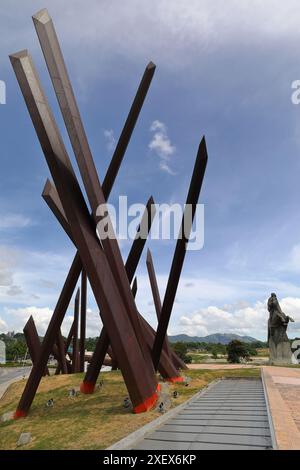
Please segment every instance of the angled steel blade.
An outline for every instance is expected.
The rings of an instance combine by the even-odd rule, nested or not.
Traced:
[[[126,262],[126,269],[128,269],[129,277],[129,282],[131,282],[138,264],[139,258],[137,255],[141,256],[143,247],[146,240],[145,236],[142,240],[142,244],[138,235],[142,227],[144,235],[146,229],[150,231],[152,222],[155,214],[155,205],[153,200],[151,197],[147,204],[147,211],[144,212],[141,223],[137,229],[137,235],[133,243]],[[58,203],[59,197],[53,184],[49,181],[47,181],[43,193],[43,197],[52,211],[59,221],[65,216],[60,212],[60,208]],[[159,371],[164,378],[168,380],[178,380],[178,375],[177,368],[187,368],[182,361],[172,361],[176,364],[175,368],[170,360],[166,360],[166,354],[159,363]],[[152,349],[155,332],[149,324],[139,314],[139,318],[142,323],[143,332],[145,336],[145,328],[149,331],[147,337],[147,344],[151,351]],[[89,368],[94,370],[92,375],[93,377],[97,375],[94,371],[97,370],[99,374],[102,365],[101,360],[106,355],[97,356],[96,354],[92,359]],[[93,384],[89,383],[85,378],[81,388],[82,392],[90,394],[93,389]],[[72,239],[66,218],[63,225],[63,227],[71,239]],[[100,355],[102,348],[100,345],[97,349]],[[97,341],[104,341],[103,336],[101,336]]]
[[[153,261],[151,252],[148,248],[147,253],[146,263],[150,282],[152,293],[153,298],[158,321],[160,320],[161,312],[161,301],[157,281],[155,273]],[[181,369],[185,369],[189,368],[186,365],[171,348],[168,339],[166,335],[164,346],[168,355],[172,360],[176,368]]]
[[[81,296],[80,319],[80,372],[84,372],[85,352],[85,348],[86,326],[86,320],[87,298],[87,276],[85,270],[83,270],[81,276]]]
[[[100,222],[103,218],[97,214],[100,207],[106,208],[106,200],[98,176],[82,120],[65,63],[52,20],[46,9],[44,9],[33,16],[33,20],[43,53],[65,124],[75,156],[92,211],[93,217],[96,223]],[[103,248],[109,260],[112,272],[122,297],[146,361],[151,364],[151,356],[144,340],[136,308],[122,259],[118,244],[108,212],[107,213],[106,220],[110,228],[109,229],[112,235],[101,240]]]
[[[72,372],[75,373],[79,372],[79,346],[78,335],[79,315],[80,293],[80,289],[78,288],[76,293],[74,307],[74,329],[73,338],[72,359]]]
[[[157,369],[162,349],[167,332],[168,327],[171,314],[184,261],[187,246],[199,196],[201,189],[207,162],[207,150],[204,136],[200,143],[191,180],[180,230],[176,245],[167,286],[161,311],[161,315],[153,348],[152,356],[155,369]],[[188,204],[192,206],[192,218],[186,217]]]
[[[54,119],[30,57],[23,51],[10,57],[39,139],[58,192],[77,247],[79,251],[95,297],[101,311],[102,319],[106,328],[133,403],[138,411],[144,410],[157,399],[155,376],[146,364],[135,333],[133,330],[109,264],[96,236],[94,227],[78,183]],[[19,415],[26,414],[31,403],[23,403],[21,397]],[[30,376],[24,391],[27,398],[31,387]],[[41,370],[41,360],[38,366]],[[151,397],[150,402],[145,399]]]
[[[152,294],[156,312],[158,322],[160,319],[162,306],[161,305],[161,301],[158,286],[156,277],[154,267],[152,256],[150,249],[147,250],[146,264],[149,277]]]
[[[132,284],[132,287],[131,287],[134,298],[136,297],[138,287],[137,286],[137,277],[135,277]]]
[[[37,360],[38,356],[40,353],[40,348],[41,346],[40,341],[34,320],[32,316],[30,316],[23,329],[23,331],[28,349],[33,365]],[[49,371],[47,366],[44,371],[43,375],[50,375]]]

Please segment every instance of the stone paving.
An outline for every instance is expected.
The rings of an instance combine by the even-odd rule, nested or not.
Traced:
[[[265,393],[259,387],[259,381],[233,380],[223,380],[217,386],[170,420],[144,437],[134,448],[141,449],[240,449],[253,448],[287,450],[300,450],[300,368],[265,366],[261,367]],[[233,369],[254,367],[249,365],[243,365],[200,364],[190,366],[191,370],[195,368],[208,369]],[[268,420],[264,397],[267,403],[269,419]],[[271,427],[271,436],[269,432],[269,423]]]
[[[145,435],[134,447],[136,449],[161,450],[263,450],[272,448],[272,444],[262,381],[258,379],[226,379],[220,381],[210,388],[203,394],[190,402],[173,417],[157,428]]]
[[[300,369],[296,368],[265,366],[261,369],[265,386],[273,427],[278,450],[300,450]]]

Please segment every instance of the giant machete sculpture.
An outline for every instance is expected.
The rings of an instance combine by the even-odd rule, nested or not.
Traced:
[[[125,266],[129,281],[130,283],[135,272],[146,241],[146,237],[140,238],[139,235],[141,233],[145,234],[150,230],[155,211],[154,201],[151,197],[148,202],[139,227],[137,229],[137,233],[128,256]],[[98,338],[98,343],[104,342],[105,345],[97,344],[96,350],[93,356],[87,373],[81,387],[81,391],[85,393],[92,393],[105,356],[107,347],[104,346],[109,343],[104,333]],[[53,184],[48,179],[43,192],[43,197],[54,214],[63,227],[70,239],[74,242],[67,220],[60,203],[59,197]],[[163,378],[170,381],[178,381],[178,373],[176,367],[173,366],[171,360],[167,359],[167,355],[163,355],[161,362],[160,360],[159,370]],[[147,329],[146,341],[150,350],[152,350],[155,332],[147,322],[139,315],[142,322],[142,330]],[[183,368],[179,358],[173,353],[175,358],[180,365],[180,368]]]
[[[117,283],[114,273],[121,265],[118,261],[120,253],[115,239],[102,240],[103,248],[100,244],[96,234],[95,220],[91,217],[53,116],[30,57],[26,50],[22,52],[11,56],[11,61],[39,139],[59,195],[78,250],[75,260],[73,269],[77,278],[81,260],[87,274],[115,355],[120,367],[136,412],[145,411],[155,403],[157,396],[156,390],[157,383],[153,368],[152,361],[148,359],[149,351],[143,337],[134,301],[125,271],[126,282],[122,279],[122,269],[118,270],[119,278]],[[17,416],[23,415],[27,413],[35,393],[40,379],[40,371],[45,369],[45,365],[41,366],[41,356],[34,367],[25,387],[17,412]],[[84,157],[80,154],[80,162],[88,171],[85,184],[89,190],[91,200],[96,211],[95,204],[106,204],[100,183],[95,174],[95,168],[89,154],[89,165],[85,166]],[[64,312],[62,308],[57,323],[60,328]],[[107,258],[111,261],[115,255],[115,264],[112,270]],[[51,347],[53,339],[51,334],[48,340],[46,331],[44,342],[47,338]],[[130,293],[125,298],[127,281]],[[104,248],[104,240],[109,247],[106,254]],[[96,193],[88,187],[89,181]],[[78,113],[76,123],[80,118]]]
[[[155,65],[151,63],[147,66],[143,76],[129,113],[119,139],[103,183],[103,191],[107,198],[111,190],[125,153],[148,90],[155,70]],[[42,345],[40,360],[40,364],[44,363],[46,364],[58,331],[67,309],[82,268],[82,264],[79,253],[77,252],[70,269],[63,287]],[[16,417],[26,415],[30,407],[42,375],[43,367],[37,366],[31,372],[28,385],[24,391],[20,404],[16,413]],[[17,64],[12,55],[11,62]]]
[[[93,390],[106,353],[110,350],[113,363],[121,369],[135,413],[148,411],[157,401],[157,379],[155,370],[159,370],[163,378],[174,382],[182,381],[177,369],[186,367],[169,347],[166,335],[192,224],[183,232],[186,227],[184,212],[181,231],[184,237],[178,239],[163,304],[159,306],[160,299],[158,291],[154,294],[158,321],[157,334],[137,310],[135,299],[136,286],[131,284],[147,237],[135,239],[127,261],[124,265],[106,205],[107,200],[115,180],[154,74],[155,66],[151,63],[147,66],[124,126],[102,185],[100,183],[78,107],[53,24],[48,12],[44,9],[33,16],[34,24],[79,169],[91,211],[87,205],[32,60],[27,50],[11,55],[10,59],[54,182],[47,181],[43,195],[48,205],[76,247],[77,251],[54,311],[14,417],[26,416],[32,403],[52,349],[57,347],[59,357],[63,356],[56,370],[66,372],[65,355],[73,339],[72,364],[73,372],[83,371],[85,354],[87,279],[99,308],[103,327],[93,358],[81,388],[87,394]],[[191,204],[194,215],[204,175],[207,158],[204,138],[200,145],[186,204]],[[65,345],[62,340],[60,329],[81,272],[81,308],[79,309],[79,293],[76,297],[74,321]],[[112,236],[106,237],[96,232],[97,224],[103,220],[103,212]],[[147,234],[151,226],[152,214],[148,212],[142,217],[148,221]],[[80,309],[80,338],[78,336]],[[152,281],[156,280],[153,268]],[[99,214],[99,207],[105,208]]]

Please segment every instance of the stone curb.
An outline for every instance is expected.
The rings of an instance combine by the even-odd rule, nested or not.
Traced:
[[[161,416],[148,423],[132,433],[117,442],[106,449],[107,450],[129,450],[141,440],[145,437],[145,435],[152,432],[167,421],[172,418],[176,415],[190,403],[194,401],[199,397],[207,392],[211,388],[215,386],[221,379],[216,379],[209,384],[194,395],[189,399],[183,403],[173,408]]]
[[[270,410],[278,450],[300,450],[300,434],[299,429],[293,417],[293,415],[288,403],[282,396],[276,382],[276,378],[281,372],[284,377],[290,376],[284,374],[288,373],[293,376],[292,369],[280,368],[282,369],[272,366],[266,366],[263,371]]]
[[[5,394],[9,386],[14,383],[18,381],[23,379],[23,375],[25,374],[22,374],[1,384],[0,385],[0,401]],[[26,372],[24,380],[28,378],[29,372]]]
[[[269,400],[266,383],[265,382],[265,376],[264,371],[265,370],[261,369],[261,376],[264,392],[264,393],[266,404],[268,419],[270,430],[272,444],[273,450],[277,450],[278,449],[278,445],[277,443],[275,430],[271,412]]]

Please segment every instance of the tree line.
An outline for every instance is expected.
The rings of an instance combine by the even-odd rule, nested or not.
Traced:
[[[250,343],[242,342],[238,340],[232,340],[229,344],[225,345],[220,343],[188,342],[179,342],[171,343],[171,347],[182,360],[187,364],[192,362],[192,356],[188,353],[193,353],[197,352],[206,353],[216,359],[220,356],[227,356],[228,362],[232,362],[239,363],[242,359],[249,360],[251,356],[257,356],[258,354],[257,349],[267,347],[267,343],[261,341],[257,341]]]

